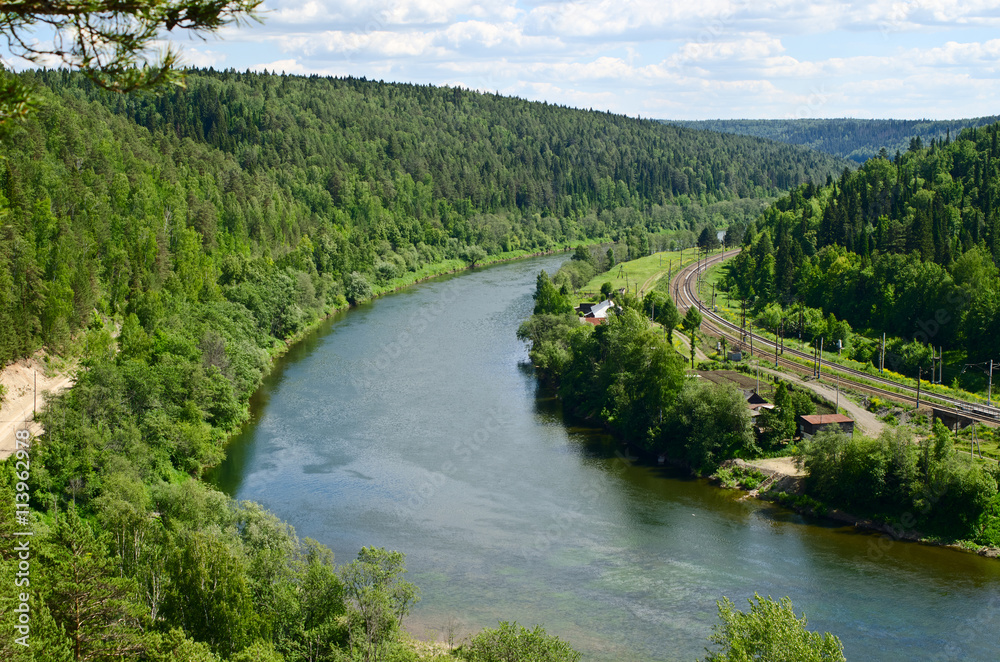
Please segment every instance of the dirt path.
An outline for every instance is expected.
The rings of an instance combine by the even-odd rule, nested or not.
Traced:
[[[23,359],[7,366],[0,373],[0,382],[6,389],[6,395],[0,408],[0,459],[4,459],[13,453],[15,448],[15,431],[27,427],[36,435],[41,432],[41,428],[33,419],[34,408],[42,409],[49,393],[57,393],[73,384],[72,367],[60,372],[52,372],[46,376],[46,365],[40,360],[43,354],[39,353],[30,359]]]
[[[746,461],[747,463],[760,468],[774,471],[787,476],[802,477],[807,475],[806,471],[795,464],[793,458],[789,457],[779,457],[777,458],[772,458]]]
[[[684,347],[682,355],[686,360],[690,361],[690,339],[681,332],[675,330],[674,337],[678,339]],[[702,351],[700,347],[696,346],[695,349],[695,357],[697,361],[709,361],[708,356]]]
[[[884,424],[876,416],[848,398],[845,394],[841,392],[839,400],[840,407],[846,410],[862,433],[868,436],[879,436],[884,428]],[[761,371],[777,376],[816,393],[832,404],[837,404],[837,393],[836,388],[811,380],[806,380],[799,376],[788,372],[781,372],[761,367]]]

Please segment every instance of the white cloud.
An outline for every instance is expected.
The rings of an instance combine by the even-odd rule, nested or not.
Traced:
[[[255,72],[266,71],[274,73],[301,74],[311,73],[306,67],[294,59],[286,59],[252,65],[248,68]]]
[[[300,73],[345,74],[436,84],[454,83],[469,87],[633,114],[690,117],[836,115],[862,113],[868,116],[964,116],[997,112],[1000,90],[993,84],[1000,71],[1000,41],[986,31],[1000,24],[1000,4],[995,0],[865,0],[849,3],[826,0],[706,0],[699,2],[671,0],[500,0],[494,3],[480,0],[267,0],[264,26],[225,28],[222,41],[190,50],[194,65],[254,66]]]

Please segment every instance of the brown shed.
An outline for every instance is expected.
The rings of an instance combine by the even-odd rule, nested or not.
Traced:
[[[802,434],[812,435],[822,430],[834,428],[838,428],[843,432],[853,434],[855,423],[853,419],[841,414],[825,414],[821,415],[804,415],[798,417],[799,431]]]

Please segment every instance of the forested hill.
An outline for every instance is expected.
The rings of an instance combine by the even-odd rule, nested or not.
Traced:
[[[883,119],[871,120],[847,118],[832,119],[746,120],[709,120],[695,121],[665,120],[668,124],[702,130],[759,137],[807,147],[861,163],[885,150],[887,157],[909,149],[913,140],[919,138],[922,144],[954,138],[965,128],[986,126],[1000,120],[1000,116],[941,121],[931,120],[905,120]]]
[[[336,204],[357,179],[383,187],[402,178],[427,183],[435,198],[465,200],[481,213],[511,210],[545,212],[566,218],[585,210],[632,206],[640,210],[654,204],[667,205],[686,195],[703,204],[740,197],[758,197],[786,189],[838,167],[834,160],[802,150],[751,139],[734,140],[613,115],[455,89],[341,79],[214,72],[191,77],[187,90],[158,98],[117,97],[111,108],[152,130],[171,129],[179,136],[192,137],[239,156],[240,163],[248,168],[285,166],[326,168],[329,179],[324,183]]]
[[[786,304],[800,302],[833,314],[857,328],[889,333],[916,343],[899,349],[908,375],[930,364],[928,343],[951,352],[949,363],[960,367],[964,359],[979,361],[1000,358],[1000,124],[963,131],[956,141],[937,143],[889,159],[876,158],[824,188],[800,187],[767,210],[761,232],[733,265],[734,285],[760,309],[771,303]],[[854,342],[860,360],[871,360],[870,348]],[[981,372],[968,371],[962,380],[982,379]]]
[[[808,180],[822,181],[844,163],[815,152],[752,138],[721,136],[617,116],[452,89],[284,75],[191,72],[186,87],[160,96],[113,96],[64,71],[26,73],[25,77],[42,88],[45,101],[37,118],[12,130],[3,145],[3,205],[8,215],[8,246],[31,242],[30,253],[15,251],[0,262],[0,271],[15,286],[0,301],[0,319],[17,331],[0,341],[0,364],[43,342],[55,342],[87,323],[96,303],[113,316],[135,305],[133,294],[158,290],[176,275],[194,298],[217,297],[218,277],[231,278],[223,265],[229,255],[266,256],[278,263],[274,273],[307,274],[314,270],[326,297],[342,294],[352,271],[370,280],[387,277],[479,247],[490,254],[517,249],[543,249],[558,241],[621,236],[725,220],[746,213],[739,201],[773,194]],[[278,336],[296,331],[297,323],[271,319],[268,328]]]

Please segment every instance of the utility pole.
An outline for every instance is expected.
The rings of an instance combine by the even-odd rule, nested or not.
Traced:
[[[741,335],[744,342],[746,341],[746,299],[741,297]]]
[[[920,384],[922,373],[922,366],[918,366],[917,389],[916,402],[916,406],[918,410],[920,406]]]
[[[778,329],[776,329],[775,348],[775,367],[777,370],[778,366],[779,347],[778,336]]]
[[[882,341],[880,351],[880,358],[879,369],[880,375],[884,375],[884,361],[885,351],[886,337],[884,332],[882,337]]]
[[[823,346],[824,342],[824,338],[820,338],[820,342],[817,365],[817,379],[821,378],[822,356]]]
[[[992,358],[989,362],[989,367],[988,390],[988,405],[992,406],[991,405],[992,376],[993,368],[993,361]]]
[[[749,342],[750,356],[753,357],[753,339],[752,326],[752,322],[748,323],[749,338]]]

